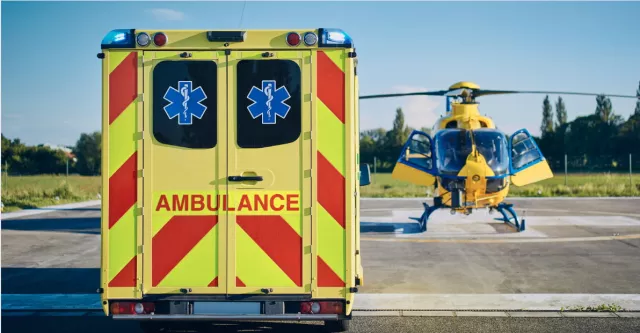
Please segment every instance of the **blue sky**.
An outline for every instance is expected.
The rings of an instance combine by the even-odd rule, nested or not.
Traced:
[[[19,137],[26,143],[74,144],[81,133],[100,130],[101,86],[100,60],[96,58],[103,35],[115,28],[188,29],[244,28],[253,29],[339,27],[353,36],[358,51],[361,94],[407,91],[419,89],[444,89],[458,81],[473,81],[485,89],[551,90],[614,93],[633,95],[640,79],[639,2],[526,2],[452,2],[247,2],[241,25],[242,2],[2,2],[2,87],[2,133],[9,138]],[[361,101],[361,128],[390,127],[397,106],[404,107],[408,124],[414,127],[429,126],[444,112],[444,100],[440,98],[411,97]],[[526,126],[534,135],[539,133],[543,95],[505,95],[480,98],[480,111],[496,119],[499,127],[508,133]],[[564,96],[570,119],[595,111],[595,97]],[[633,111],[635,100],[612,98],[614,110],[626,119]]]

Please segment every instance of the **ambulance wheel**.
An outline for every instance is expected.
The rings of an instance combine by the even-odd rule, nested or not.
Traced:
[[[345,332],[349,330],[349,328],[350,320],[342,319],[344,320],[330,321],[325,321],[325,331],[330,332]]]

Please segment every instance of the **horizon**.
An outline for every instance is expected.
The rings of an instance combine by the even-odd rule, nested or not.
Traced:
[[[19,138],[25,144],[74,145],[80,134],[101,131],[101,62],[95,57],[100,51],[100,41],[111,29],[156,27],[161,29],[276,29],[332,27],[344,29],[354,40],[358,53],[360,95],[444,89],[459,81],[471,81],[486,89],[533,90],[548,90],[635,95],[640,79],[640,44],[634,42],[640,23],[635,14],[640,8],[639,2],[572,3],[568,2],[493,2],[487,3],[391,2],[247,2],[125,2],[2,2],[2,134],[9,139]],[[391,128],[396,108],[403,107],[406,125],[414,128],[429,127],[445,110],[444,98],[404,97],[360,102],[360,130]],[[517,94],[481,97],[479,111],[493,118],[499,128],[509,134],[518,129],[525,128],[539,137],[544,95]],[[548,94],[554,110],[559,95],[564,100],[569,121],[595,112],[596,97]],[[626,120],[633,112],[637,100],[611,97],[614,112]],[[54,31],[50,38],[40,38],[36,44],[28,37],[37,36],[44,31]],[[297,15],[289,16],[284,11],[295,11]]]

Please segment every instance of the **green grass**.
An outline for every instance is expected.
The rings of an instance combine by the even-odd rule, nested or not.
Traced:
[[[594,174],[569,174],[567,178],[567,185],[565,185],[565,178],[563,174],[537,183],[521,187],[510,186],[509,196],[518,197],[547,197],[558,196],[581,197],[622,196],[640,196],[640,174],[632,174],[633,187],[631,186],[628,174],[592,173]],[[426,188],[393,179],[390,173],[379,173],[373,176],[372,184],[361,188],[361,197],[423,197],[433,195],[433,187]]]
[[[30,208],[38,208],[53,205],[92,200],[98,199],[98,194],[101,188],[101,181],[100,177],[88,177],[73,175],[68,177],[62,176],[45,175],[31,176],[12,176],[6,177],[3,173],[2,178],[2,194],[3,212],[7,212]]]
[[[2,176],[2,202],[4,206],[3,212],[14,211],[27,208],[37,208],[52,205],[98,199],[101,187],[100,177],[69,176],[68,181],[65,176],[11,176],[7,177]],[[511,187],[509,195],[515,197],[541,197],[564,196],[582,197],[613,196],[640,196],[640,174],[633,174],[633,188],[629,183],[629,176],[624,174],[615,174],[604,173],[600,174],[569,174],[566,186],[563,174],[542,182],[522,187]],[[427,188],[391,179],[391,173],[379,173],[373,176],[373,184],[361,188],[361,197],[423,197],[433,195],[433,187]]]

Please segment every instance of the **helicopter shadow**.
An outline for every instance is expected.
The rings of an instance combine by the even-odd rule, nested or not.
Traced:
[[[420,217],[409,217],[409,219],[415,221],[415,223],[407,222],[368,222],[364,221],[360,222],[360,233],[396,234],[414,234],[427,233],[430,231],[422,231],[420,227]],[[466,231],[467,232],[476,236],[502,234],[508,234],[519,233],[513,227],[505,223],[502,219],[497,218],[490,222],[478,222],[477,225],[486,225],[492,228],[490,232],[486,229],[478,230],[473,227]],[[465,232],[465,231],[457,230],[457,232]],[[463,230],[468,228],[463,227]]]
[[[412,218],[411,219],[416,221],[416,223],[398,222],[400,223],[388,222],[360,222],[360,233],[375,233],[398,234],[414,234],[421,233],[420,227],[418,222],[419,218]]]

